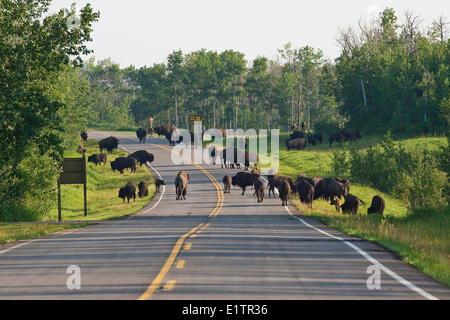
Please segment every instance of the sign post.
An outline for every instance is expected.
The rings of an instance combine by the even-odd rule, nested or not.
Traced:
[[[152,124],[154,120],[153,117],[149,117],[151,118],[149,119],[151,124],[151,128],[152,128]]]
[[[82,158],[67,158],[63,159],[62,172],[58,180],[58,221],[62,221],[61,210],[61,184],[83,184],[84,204],[84,216],[87,217],[87,190],[86,167],[86,161],[84,152]]]

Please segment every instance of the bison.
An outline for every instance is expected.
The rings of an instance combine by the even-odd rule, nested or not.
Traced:
[[[103,149],[105,149],[110,153],[113,151],[111,150],[117,149],[120,142],[120,140],[115,137],[111,136],[110,137],[100,140],[99,143],[100,152],[102,153],[103,151]]]
[[[232,182],[232,181],[231,177],[227,174],[223,177],[224,191],[224,193],[230,193],[230,189]]]
[[[242,195],[244,195],[246,188],[246,187],[254,185],[254,181],[257,176],[249,172],[239,172],[234,176],[232,178],[232,185],[234,186],[238,186],[243,189],[242,190]]]
[[[140,150],[133,153],[128,156],[130,158],[135,158],[141,166],[144,164],[148,163],[146,162],[150,162],[150,163],[154,161],[154,155],[145,150]]]
[[[187,188],[187,186],[189,182],[189,174],[182,170],[181,170],[175,179],[176,195],[176,200],[186,200]]]
[[[319,181],[315,190],[314,196],[314,200],[319,198],[320,197],[327,200],[331,200],[335,197],[338,197],[340,199],[347,194],[345,186],[341,183],[333,179],[329,178],[325,178],[325,179]]]
[[[132,171],[130,172],[133,173],[136,171],[137,161],[135,158],[127,157],[119,157],[117,158],[111,162],[111,168],[113,171],[118,170],[122,175],[124,170],[124,169],[128,168]]]
[[[147,196],[148,196],[148,186],[147,182],[141,181],[138,185],[138,190],[139,188],[138,194],[139,198],[141,198]]]
[[[136,189],[135,185],[131,182],[129,182],[122,188],[120,188],[118,197],[123,199],[123,203],[125,202],[125,198],[127,198],[129,204],[131,198],[133,198],[135,202],[136,196]]]
[[[88,134],[84,131],[83,130],[80,134],[80,136],[83,141],[87,141],[88,137]]]
[[[95,164],[95,165],[99,165],[100,163],[104,163],[102,164],[106,165],[107,159],[107,154],[94,154],[88,157],[88,162],[91,162]]]
[[[144,128],[139,128],[136,132],[137,138],[139,139],[139,143],[145,143],[146,138],[147,134],[146,130],[142,129]]]
[[[296,190],[299,195],[300,201],[303,203],[308,204],[312,209],[312,205],[315,191],[313,185],[312,185],[305,180],[304,179],[300,179],[296,181],[295,186]]]
[[[343,204],[339,204],[342,202],[338,199],[334,200],[332,199],[330,205],[335,205],[337,210],[342,209],[343,214],[350,213],[356,215],[358,211],[360,203],[364,203],[363,201],[358,198],[358,197],[351,194],[349,194],[344,197],[345,198],[345,202]]]
[[[148,128],[147,132],[150,137],[152,137],[155,132],[154,128],[150,127],[151,128]]]
[[[343,184],[346,190],[347,195],[348,194],[350,190],[351,185],[350,181],[342,178],[335,178],[335,180]]]
[[[155,179],[156,193],[160,193],[160,187],[161,185],[165,185],[165,181],[161,179]]]
[[[383,215],[385,208],[385,200],[380,196],[377,195],[373,197],[371,205],[368,209],[367,212],[369,214],[379,214]]]
[[[298,131],[294,131],[291,135],[290,133],[290,139],[292,140],[300,138],[305,138],[305,134],[302,132]]]
[[[263,202],[264,194],[264,190],[265,186],[263,181],[260,175],[256,174],[253,174],[254,178],[254,189],[257,196],[257,202],[259,203]]]
[[[282,201],[282,206],[287,206],[288,204],[287,202],[289,198],[289,195],[292,191],[289,182],[285,179],[283,179],[280,184],[279,189],[279,196]]]
[[[306,140],[303,138],[296,138],[298,139],[294,139],[288,140],[286,142],[286,147],[289,152],[292,149],[301,150],[305,148],[307,144]]]
[[[282,181],[287,180],[290,186],[291,192],[291,193],[295,194],[295,184],[291,177],[276,176],[270,175],[269,174],[268,178],[269,198],[271,192],[275,197],[274,193],[274,189],[277,188],[278,190],[278,192]]]

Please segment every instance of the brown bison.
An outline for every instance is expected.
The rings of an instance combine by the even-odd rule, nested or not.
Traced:
[[[148,186],[147,182],[141,181],[138,185],[138,194],[139,198],[141,198],[147,196],[148,196]]]
[[[224,193],[230,193],[230,189],[231,187],[232,181],[231,177],[227,174],[223,177],[224,191]]]
[[[142,165],[148,163],[146,162],[150,162],[150,163],[154,161],[154,155],[145,150],[140,150],[133,153],[128,156],[130,158],[136,158],[141,167]]]
[[[350,181],[342,178],[335,178],[335,180],[343,184],[346,190],[347,195],[348,194],[350,190],[351,185]]]
[[[136,132],[137,138],[139,139],[139,143],[145,143],[146,138],[147,134],[146,130],[142,129],[144,128],[139,128]]]
[[[232,185],[234,186],[238,186],[243,189],[242,190],[242,195],[246,194],[245,193],[246,187],[254,185],[254,181],[257,176],[249,172],[239,172],[234,176],[232,178]]]
[[[333,179],[329,178],[325,178],[325,179],[319,181],[315,190],[314,196],[314,200],[320,198],[326,199],[328,201],[334,198],[334,197],[338,197],[340,199],[347,194],[345,186],[341,183]]]
[[[296,181],[295,186],[296,190],[299,195],[300,201],[303,203],[308,204],[311,209],[312,205],[314,196],[314,187],[304,179],[300,179]]]
[[[182,170],[181,170],[175,179],[176,195],[176,200],[186,200],[187,188],[187,186],[189,182],[189,174]]]
[[[165,181],[161,179],[155,179],[156,193],[160,193],[160,187],[161,185],[165,185]]]
[[[342,204],[341,205],[342,202],[338,199],[334,200],[332,199],[330,204],[336,206],[337,212],[340,208],[344,214],[350,213],[354,215],[356,215],[358,211],[360,203],[364,203],[363,201],[356,196],[352,195],[353,194],[349,194],[344,197],[346,201]]]
[[[263,202],[265,185],[260,175],[256,174],[253,174],[254,178],[254,188],[257,198],[257,202],[259,203]]]
[[[279,196],[282,201],[282,206],[287,206],[290,193],[292,192],[291,189],[289,182],[285,179],[283,179],[280,184],[279,189]]]
[[[367,213],[370,214],[379,214],[383,215],[386,206],[385,204],[385,200],[380,196],[377,195],[373,197],[371,205],[368,209]]]
[[[123,199],[123,203],[125,202],[125,198],[127,198],[129,204],[131,198],[133,198],[135,202],[136,196],[136,189],[135,185],[131,182],[129,182],[122,188],[120,188],[118,197]]]
[[[120,140],[115,137],[111,136],[110,137],[100,140],[99,143],[100,152],[102,153],[103,151],[103,149],[105,149],[110,153],[113,151],[111,150],[117,149],[120,142]]]
[[[286,147],[289,152],[292,149],[301,150],[305,148],[307,144],[305,138],[298,138],[296,139],[287,140],[286,143]]]
[[[130,172],[133,173],[136,171],[137,161],[135,158],[127,157],[119,157],[117,158],[111,162],[111,168],[113,171],[118,170],[122,175],[124,170],[124,169],[128,168],[132,171]]]
[[[98,165],[102,163],[105,165],[106,165],[107,159],[107,154],[94,154],[88,157],[88,162],[91,162],[95,164],[96,165]]]
[[[80,134],[80,136],[83,141],[87,141],[88,137],[88,134],[84,131],[83,130]]]
[[[150,127],[151,128],[148,128],[147,132],[150,137],[152,137],[155,132],[154,128]]]

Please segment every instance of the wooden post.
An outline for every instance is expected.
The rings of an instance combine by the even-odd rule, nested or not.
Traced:
[[[61,192],[60,179],[58,178],[57,186],[58,188],[58,220],[60,223],[62,219],[61,210]]]
[[[83,184],[84,198],[84,216],[87,217],[87,179],[86,164],[85,153],[83,153],[83,174],[84,180]]]

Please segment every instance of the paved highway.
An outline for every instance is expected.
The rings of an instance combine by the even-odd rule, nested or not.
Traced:
[[[171,152],[165,140],[157,138],[148,139],[145,145],[138,143],[135,136],[119,135],[121,147],[130,152],[145,149],[156,155],[151,169],[156,177],[161,176],[167,184],[163,194],[159,194],[142,210],[130,217],[0,248],[0,299],[208,299],[385,299],[450,299],[450,290],[400,260],[393,254],[376,244],[343,234],[297,212],[294,207],[282,208],[280,199],[268,199],[267,192],[263,203],[258,204],[250,189],[241,197],[241,189],[232,187],[231,194],[223,194],[221,181],[226,172],[234,175],[236,171],[221,169],[219,165],[174,165],[171,160]],[[187,201],[175,201],[174,178],[181,168],[190,174]],[[67,268],[71,265],[79,266],[81,274],[81,289],[67,289]],[[368,268],[373,265],[381,271],[381,289],[369,290],[367,286]],[[98,139],[109,134],[91,132],[90,136]]]

